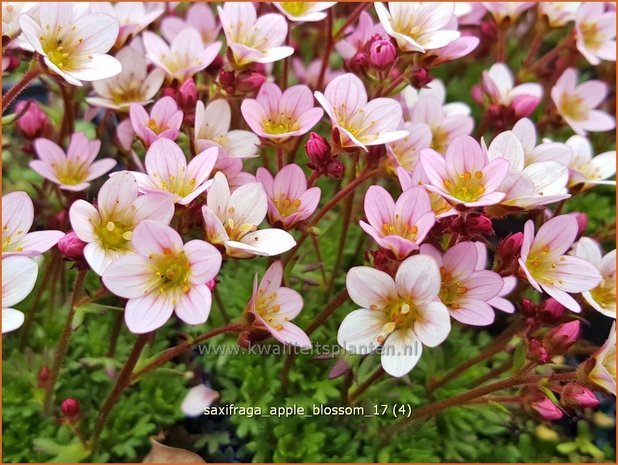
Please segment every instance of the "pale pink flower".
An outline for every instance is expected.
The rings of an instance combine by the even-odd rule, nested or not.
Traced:
[[[289,164],[279,170],[274,178],[267,169],[261,167],[257,169],[256,178],[263,186],[268,198],[268,217],[272,224],[281,223],[284,229],[289,229],[297,223],[308,219],[315,210],[319,203],[321,191],[318,187],[307,188],[307,181],[303,171],[297,164]]]
[[[551,96],[558,113],[575,132],[580,135],[586,135],[587,131],[596,132],[608,131],[615,129],[615,118],[604,112],[596,109],[606,98],[608,94],[608,86],[605,82],[598,80],[589,80],[577,86],[578,75],[576,68],[567,68],[559,78],[551,91]]]
[[[562,215],[553,218],[543,224],[535,236],[533,220],[528,220],[524,228],[524,234],[521,251],[521,257],[518,261],[524,275],[535,289],[540,292],[544,291],[570,310],[577,312],[581,310],[580,306],[570,293],[579,293],[593,289],[601,283],[602,277],[598,270],[589,262],[581,258],[568,255],[564,255],[574,242],[578,232],[578,226],[576,218],[570,215]]]
[[[310,88],[304,85],[293,86],[283,91],[274,83],[265,83],[260,89],[256,99],[244,99],[241,105],[241,112],[248,125],[259,136],[277,142],[283,142],[292,137],[300,136],[306,133],[317,124],[324,114],[323,109],[314,107],[314,100]]]
[[[134,251],[116,260],[108,266],[102,277],[103,283],[113,293],[128,300],[124,313],[127,326],[131,332],[141,334],[150,332],[164,325],[173,313],[184,322],[191,325],[198,325],[207,322],[212,302],[211,292],[206,283],[218,274],[222,260],[221,255],[213,245],[201,240],[193,240],[184,244],[179,234],[169,226],[152,220],[144,220],[135,228],[132,240],[132,246]]]
[[[196,106],[194,130],[194,139],[197,149],[202,150],[215,146],[220,149],[219,159],[230,157],[241,158],[251,158],[257,156],[260,143],[259,139],[253,132],[238,129],[230,130],[232,116],[230,105],[226,99],[217,99],[212,101],[205,107],[201,101],[197,102]]]
[[[406,122],[402,125],[402,129],[408,132],[407,136],[401,139],[386,144],[387,153],[389,157],[390,164],[393,168],[402,167],[408,172],[412,172],[416,165],[420,154],[420,150],[431,146],[432,136],[432,130],[427,124],[423,123]]]
[[[595,385],[616,396],[616,325],[614,321],[610,331],[608,338],[601,348],[593,356],[594,366],[588,374],[588,380]]]
[[[184,114],[178,108],[177,104],[172,97],[167,96],[158,100],[153,106],[149,114],[140,104],[130,104],[130,117],[133,128],[138,137],[140,138],[147,148],[156,140],[163,138],[174,140],[178,137]]]
[[[608,151],[593,157],[593,148],[591,142],[585,137],[576,135],[569,138],[565,145],[570,148],[572,152],[572,157],[568,163],[568,167],[570,172],[569,182],[569,186],[582,185],[583,189],[588,189],[596,185],[602,184],[616,186],[616,180],[607,180],[616,174],[616,150]]]
[[[438,298],[441,282],[440,272],[435,260],[425,254],[407,258],[400,266],[394,280],[388,274],[369,267],[355,267],[349,270],[346,280],[346,286],[352,301],[361,307],[347,315],[339,327],[337,338],[338,342],[346,351],[356,354],[369,354],[382,346],[381,364],[385,371],[393,376],[400,377],[412,370],[421,357],[422,346],[435,347],[444,341],[448,335],[451,325],[448,311]]]
[[[418,91],[411,86],[407,86],[402,90],[400,94],[404,111],[404,118],[406,121],[412,119],[412,112],[421,97],[429,96],[434,98],[440,103],[442,112],[445,117],[460,115],[468,116],[472,113],[469,106],[462,102],[446,102],[446,88],[443,82],[439,79],[434,79]]]
[[[155,192],[167,195],[176,203],[183,205],[189,205],[193,200],[206,191],[213,181],[208,181],[216,162],[218,149],[213,147],[198,154],[188,163],[182,150],[176,143],[168,139],[162,138],[154,142],[147,151],[145,158],[146,173],[132,172],[137,180],[140,191],[148,193]]]
[[[402,167],[396,168],[396,173],[402,190],[405,191],[414,187],[424,187],[429,196],[431,208],[434,213],[436,218],[441,218],[457,214],[457,212],[450,203],[447,202],[441,195],[426,189],[426,185],[429,184],[429,180],[423,170],[421,163],[416,163],[411,173],[407,171]]]
[[[517,280],[515,276],[500,277],[503,281],[502,289],[499,292],[497,296],[487,301],[490,306],[501,311],[511,314],[515,312],[515,307],[511,301],[505,298],[508,295],[514,290],[517,284]],[[487,247],[482,242],[473,242],[477,249],[478,258],[475,270],[485,270],[487,266]]]
[[[326,18],[327,13],[323,12],[333,6],[338,2],[273,2],[273,5],[291,21],[298,22],[313,22],[320,21]]]
[[[460,37],[460,32],[456,30],[445,29],[454,17],[455,4],[451,2],[432,3],[412,2],[388,2],[388,10],[382,3],[376,2],[375,8],[384,30],[395,39],[400,49],[407,52],[419,52],[424,53],[429,50],[445,47],[451,42]]]
[[[589,305],[604,315],[616,320],[616,251],[615,249],[603,256],[601,246],[591,238],[583,237],[574,245],[574,254],[578,257],[580,257],[594,265],[601,275],[602,279],[601,283],[596,287],[590,290],[583,292],[582,295]]]
[[[204,415],[205,408],[211,406],[220,396],[219,392],[208,387],[203,384],[200,384],[189,389],[181,403],[180,409],[183,414],[188,417],[199,417]]]
[[[63,231],[52,230],[29,232],[32,226],[34,219],[34,206],[32,201],[26,192],[17,191],[6,194],[2,198],[2,256],[19,255],[37,256],[45,252],[57,244],[57,243],[64,235]]]
[[[284,17],[278,14],[270,13],[257,18],[255,7],[249,2],[226,2],[222,7],[218,6],[219,17],[224,31],[228,46],[232,53],[235,65],[242,66],[252,63],[271,63],[286,58],[294,53],[294,48],[283,45],[288,32],[288,26]]]
[[[169,45],[164,40],[154,33],[147,31],[142,34],[146,55],[155,65],[164,70],[168,77],[183,82],[207,67],[213,62],[220,50],[222,44],[218,42],[207,44],[203,42],[199,32],[190,26],[178,34]]]
[[[497,190],[505,178],[509,169],[509,161],[502,159],[496,159],[490,162],[486,150],[482,147],[470,136],[461,135],[454,139],[447,149],[444,157],[430,148],[421,150],[420,162],[423,170],[429,181],[425,187],[443,197],[454,205],[461,204],[468,207],[475,207],[492,205],[501,202],[506,194]]]
[[[373,20],[370,14],[364,11],[360,14],[356,28],[351,28],[351,33],[335,44],[336,51],[345,59],[348,60],[352,58],[359,52],[361,52],[372,38],[388,39],[388,35],[380,23],[374,24]]]
[[[253,314],[258,326],[269,332],[275,339],[284,344],[307,348],[311,348],[311,341],[304,331],[289,321],[298,316],[303,306],[303,299],[299,293],[292,289],[281,286],[283,277],[283,267],[280,261],[276,261],[267,269],[258,286],[258,273],[255,274],[252,297],[248,305],[248,311]]]
[[[498,189],[506,194],[501,203],[502,205],[528,209],[535,208],[569,198],[566,187],[569,175],[567,167],[562,163],[551,161],[535,161],[526,166],[524,149],[520,140],[514,132],[508,131],[499,134],[491,143],[487,151],[490,160],[503,159],[509,161],[509,172]]]
[[[482,86],[492,104],[502,105],[506,107],[511,107],[517,118],[529,116],[537,107],[543,95],[543,89],[541,85],[537,83],[525,83],[515,86],[513,75],[508,67],[503,63],[497,63],[492,65],[488,71],[483,71],[482,78]]]
[[[359,147],[366,150],[368,146],[379,145],[401,139],[408,135],[407,131],[398,130],[402,123],[402,110],[400,105],[394,100],[390,98],[377,98],[368,102],[367,93],[361,80],[353,74],[347,73],[336,78],[327,85],[324,94],[318,91],[314,93],[315,97],[322,106],[330,118],[334,128],[339,132],[339,144],[343,147]]]
[[[603,60],[616,61],[616,11],[605,11],[605,6],[603,2],[582,2],[575,16],[575,27],[577,48],[582,55],[593,65],[597,65]]]
[[[322,59],[318,58],[314,60],[305,67],[303,61],[299,58],[294,58],[292,61],[292,66],[295,76],[301,84],[305,84],[316,90],[322,66]],[[332,79],[344,73],[341,71],[335,71],[327,67],[324,77],[324,83],[328,84]]]
[[[220,28],[209,5],[201,3],[195,3],[188,9],[184,20],[177,16],[168,16],[163,19],[161,23],[161,31],[167,41],[170,43],[184,30],[191,27],[199,32],[204,43],[208,44],[214,42],[218,35]]]
[[[98,194],[96,207],[83,200],[78,200],[71,205],[69,215],[72,227],[79,239],[87,243],[84,250],[84,258],[95,273],[101,275],[110,263],[133,250],[131,240],[135,228],[142,221],[148,219],[168,224],[174,215],[174,204],[169,197],[158,194],[147,194],[138,196],[138,188],[137,181],[131,173],[125,171],[116,174],[104,183]]]
[[[541,144],[537,145],[537,134],[535,125],[529,118],[523,118],[514,125],[512,130],[520,142],[524,151],[524,166],[528,166],[534,162],[545,161],[553,161],[564,164],[567,164],[571,156],[570,150],[564,143],[550,142],[544,140]]]
[[[38,272],[38,266],[35,260],[31,258],[20,256],[7,257],[2,259],[2,334],[18,329],[24,323],[24,313],[12,307],[26,298],[34,288]]]
[[[423,244],[420,248],[420,253],[431,256],[437,263],[440,268],[441,278],[440,300],[447,308],[454,319],[462,323],[477,326],[485,326],[493,323],[495,317],[494,312],[490,305],[491,300],[498,297],[504,285],[503,279],[496,273],[483,269],[477,269],[478,257],[477,246],[472,242],[461,242],[449,248],[443,255],[433,245]]]
[[[31,47],[42,56],[47,67],[72,85],[81,86],[83,81],[94,81],[111,77],[119,73],[122,67],[118,60],[106,54],[115,43],[119,30],[118,21],[107,14],[86,13],[77,18],[72,3],[41,3],[31,15],[23,14],[19,16],[19,22],[25,38]]]
[[[374,185],[369,188],[365,196],[364,208],[368,223],[360,221],[361,228],[375,240],[380,247],[391,250],[397,258],[402,259],[408,256],[413,251],[418,249],[420,244],[433,226],[435,221],[435,215],[431,208],[429,196],[422,187],[412,187],[404,191],[395,203],[391,196],[383,187]]]
[[[442,64],[448,62],[461,58],[468,55],[477,48],[480,42],[480,38],[469,35],[461,36],[444,47],[427,51],[424,58],[424,63],[433,68],[437,67]]]
[[[243,160],[236,157],[224,157],[220,154],[215,165],[214,170],[216,172],[222,172],[226,177],[231,193],[239,187],[247,183],[256,182],[255,176],[250,173],[243,171]]]
[[[89,5],[91,13],[103,13],[114,17],[118,22],[120,27],[118,37],[116,41],[116,47],[122,47],[130,38],[134,37],[147,27],[163,14],[165,10],[164,6],[155,4],[153,8],[147,11],[143,2],[93,2]]]
[[[146,60],[141,52],[131,47],[126,47],[117,52],[116,57],[122,65],[122,72],[112,78],[96,81],[92,84],[97,96],[93,97],[87,97],[86,100],[90,105],[126,111],[132,103],[143,105],[150,103],[163,84],[165,73],[157,68],[148,73]]]
[[[202,209],[205,223],[206,235],[210,243],[223,245],[228,256],[239,258],[245,258],[257,255],[268,256],[278,255],[291,249],[296,243],[293,237],[284,230],[272,228],[258,230],[258,226],[262,223],[266,215],[268,207],[267,195],[261,183],[257,182],[250,182],[242,185],[231,193],[226,177],[221,171],[215,175],[214,182],[208,192],[206,205]]]
[[[29,166],[36,172],[53,183],[58,184],[61,189],[76,192],[85,190],[90,186],[89,182],[107,173],[116,165],[116,161],[110,158],[95,160],[100,148],[101,143],[99,140],[89,141],[84,133],[76,132],[72,136],[66,153],[55,143],[47,139],[41,138],[34,140],[34,149],[39,159],[30,162]]]
[[[21,27],[19,23],[19,15],[27,13],[37,5],[37,2],[2,2],[2,35],[14,40],[21,32]]]
[[[576,14],[582,2],[540,2],[538,6],[540,15],[546,16],[550,27],[557,28],[561,27],[576,19]]]
[[[497,23],[507,20],[507,19],[513,23],[518,19],[521,14],[535,5],[535,2],[482,2],[482,4],[491,14]]]

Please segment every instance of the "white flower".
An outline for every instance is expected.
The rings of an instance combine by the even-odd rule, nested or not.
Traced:
[[[615,249],[603,256],[602,251],[598,243],[592,239],[583,236],[574,246],[574,251],[575,255],[586,260],[596,267],[602,276],[602,281],[598,286],[588,291],[583,292],[582,295],[587,302],[596,310],[608,317],[616,319],[616,251]]]
[[[25,299],[34,287],[36,281],[38,270],[37,263],[31,258],[20,256],[10,256],[2,259],[2,333],[10,332],[20,327],[24,321],[24,315],[21,311],[10,308]]]

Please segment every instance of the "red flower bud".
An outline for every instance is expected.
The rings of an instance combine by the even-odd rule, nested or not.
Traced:
[[[52,128],[49,119],[36,102],[31,100],[29,101],[21,101],[16,104],[15,109],[15,114],[20,114],[24,112],[16,122],[16,124],[19,130],[25,138],[31,140],[40,137],[50,136]]]
[[[196,85],[193,79],[189,78],[178,88],[177,103],[181,109],[194,109],[196,105],[198,96],[197,89]]]
[[[522,313],[526,316],[532,317],[536,316],[538,306],[531,300],[527,298],[523,298],[521,301],[520,305],[520,309]]]
[[[212,279],[206,282],[207,287],[211,290],[209,291],[213,291],[216,286],[217,282],[215,278]]]
[[[265,74],[255,71],[243,71],[237,76],[236,83],[236,87],[238,92],[244,94],[251,94],[255,93],[259,90],[266,80]]]
[[[527,354],[527,358],[532,361],[542,364],[547,363],[550,359],[550,355],[546,348],[545,348],[540,340],[536,339],[533,339],[529,341]]]
[[[222,69],[219,73],[219,81],[221,85],[227,92],[232,94],[235,92],[236,78],[234,70],[228,70]]]
[[[39,370],[37,378],[39,388],[46,388],[50,378],[51,373],[48,367],[44,365]]]
[[[572,382],[565,385],[561,395],[561,402],[565,407],[580,408],[597,408],[599,404],[599,401],[592,391],[580,383]]]
[[[580,334],[580,329],[581,325],[579,320],[573,320],[563,324],[552,329],[546,333],[543,339],[544,346],[547,348],[552,355],[562,355],[577,341]]]
[[[493,235],[494,231],[492,222],[490,218],[478,212],[474,212],[466,216],[465,225],[469,236],[471,237],[487,235]]]
[[[335,179],[342,179],[345,171],[345,165],[341,161],[336,158],[331,158],[327,164],[325,171],[325,175],[331,177]]]
[[[414,88],[418,89],[422,89],[434,79],[429,73],[429,71],[425,68],[418,68],[412,72],[411,80],[411,84]]]
[[[75,419],[79,416],[80,412],[80,404],[78,400],[74,398],[68,398],[63,400],[61,404],[61,412],[64,417],[71,420]]]
[[[545,323],[555,323],[561,320],[564,315],[566,311],[565,307],[553,298],[549,298],[542,304],[538,310],[538,315],[541,321]]]
[[[578,230],[577,237],[575,238],[579,239],[585,233],[588,221],[588,217],[585,213],[579,212],[575,212],[571,214],[571,215],[575,217],[577,221],[578,225]]]
[[[390,40],[378,39],[373,42],[370,47],[369,52],[370,63],[377,68],[388,68],[394,63],[397,57],[397,51]]]
[[[518,260],[521,251],[521,247],[523,240],[523,233],[519,232],[508,236],[499,242],[497,247],[494,264],[494,271],[503,276],[507,276],[517,274]]]
[[[331,149],[327,140],[323,137],[315,132],[311,132],[305,145],[305,149],[311,163],[315,166],[319,166],[329,159],[331,158]]]
[[[81,240],[74,231],[70,230],[66,235],[59,240],[58,244],[58,248],[65,258],[72,260],[80,260],[84,258],[83,252],[85,247],[87,243]]]

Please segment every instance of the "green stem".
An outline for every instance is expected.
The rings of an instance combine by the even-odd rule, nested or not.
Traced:
[[[4,114],[6,110],[15,99],[15,98],[21,94],[32,81],[40,75],[42,71],[39,65],[35,61],[35,65],[31,67],[13,87],[7,91],[5,95],[2,96],[2,114]]]
[[[74,283],[71,301],[68,313],[65,322],[64,327],[59,340],[50,374],[49,381],[46,388],[43,411],[45,415],[49,415],[51,412],[54,391],[59,372],[65,358],[68,348],[70,337],[72,333],[72,325],[76,310],[76,303],[83,288],[88,269],[80,270],[77,275]]]

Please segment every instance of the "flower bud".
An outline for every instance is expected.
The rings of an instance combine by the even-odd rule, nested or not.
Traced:
[[[564,386],[564,388],[561,394],[561,402],[565,407],[580,408],[597,408],[599,404],[599,401],[592,391],[580,383],[572,382]]]
[[[348,61],[347,65],[350,71],[358,75],[363,75],[369,66],[370,62],[369,56],[365,53],[361,51],[357,53]]]
[[[217,284],[217,282],[215,278],[212,279],[206,282],[206,286],[208,287],[210,291],[213,291]]]
[[[434,79],[426,68],[418,68],[412,72],[411,81],[411,86],[417,89],[422,89]]]
[[[329,143],[325,138],[314,132],[311,132],[305,146],[306,152],[312,165],[316,166],[320,166],[326,161],[331,158],[331,149]],[[311,169],[317,170],[317,168],[313,168]]]
[[[523,238],[523,232],[519,232],[514,234],[511,234],[499,242],[497,247],[494,264],[494,271],[498,273],[502,276],[517,275],[518,259],[520,255]]]
[[[537,311],[538,307],[533,301],[527,298],[523,298],[521,301],[520,305],[520,309],[523,315],[530,317],[532,317],[536,316]]]
[[[538,395],[534,396],[534,400],[530,401],[528,404],[529,409],[532,414],[543,420],[547,420],[552,421],[561,419],[563,416],[562,410],[557,406],[547,397],[543,395],[539,391]]]
[[[325,174],[330,177],[336,179],[342,179],[345,171],[345,165],[341,161],[336,158],[331,158],[326,166]]]
[[[531,339],[528,345],[527,358],[532,361],[536,362],[540,364],[546,364],[550,359],[550,355],[547,349],[543,345],[541,341],[537,339]]]
[[[31,140],[40,137],[49,136],[52,130],[49,119],[36,102],[30,100],[28,101],[21,101],[16,104],[15,109],[15,113],[19,115],[24,112],[19,119],[17,119],[16,124],[19,130],[25,138]]]
[[[397,57],[397,51],[390,40],[378,39],[373,42],[370,47],[369,54],[370,63],[377,68],[388,68],[394,63]]]
[[[236,81],[235,70],[228,70],[222,69],[219,73],[219,82],[226,92],[232,94],[235,92]]]
[[[350,364],[343,358],[339,358],[332,366],[328,376],[329,379],[335,379],[343,375],[351,370]]]
[[[259,90],[266,80],[265,74],[255,71],[243,71],[237,76],[236,83],[236,88],[239,93],[246,94],[251,94],[255,93]]]
[[[41,388],[46,388],[48,383],[49,382],[51,373],[48,367],[44,365],[39,370],[37,378],[38,387]]]
[[[63,416],[70,420],[74,420],[79,416],[80,412],[80,404],[78,400],[70,397],[62,401],[61,406],[61,412]]]
[[[571,214],[571,215],[575,217],[577,221],[578,225],[578,232],[576,238],[577,239],[579,239],[585,233],[587,226],[588,221],[588,217],[585,213],[579,212],[575,212]]]
[[[197,89],[196,85],[193,79],[189,78],[180,86],[178,90],[177,103],[181,109],[190,108],[195,108],[197,101],[198,96]]]
[[[577,341],[580,333],[580,327],[581,325],[579,320],[573,320],[571,321],[560,325],[552,329],[546,333],[543,339],[544,346],[549,350],[550,354],[555,355],[561,355],[568,351],[573,344]]]
[[[466,229],[470,237],[489,235],[493,235],[494,231],[492,222],[490,218],[478,212],[474,212],[467,215],[465,219],[465,223]]]
[[[539,307],[538,312],[539,319],[545,323],[555,323],[561,320],[564,315],[566,311],[565,307],[553,298],[549,298]]]
[[[81,240],[74,231],[70,230],[59,240],[58,244],[58,248],[65,258],[72,260],[80,260],[84,258],[84,249],[87,243]]]

